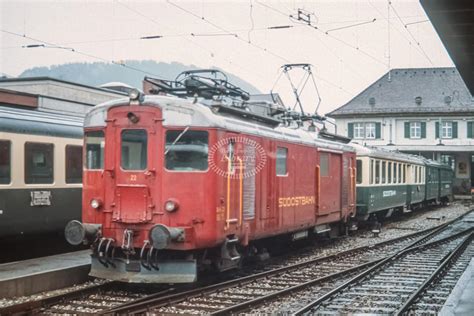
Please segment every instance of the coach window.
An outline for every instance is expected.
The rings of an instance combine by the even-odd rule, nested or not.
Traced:
[[[363,166],[362,161],[359,159],[357,159],[356,162],[356,183],[361,185],[362,181],[363,169],[362,171]]]
[[[400,162],[398,165],[398,183],[402,183],[402,165]]]
[[[279,147],[277,148],[276,159],[276,175],[278,176],[282,176],[287,175],[287,163],[288,149],[283,147]],[[323,175],[322,172],[322,167],[321,170],[321,176]]]
[[[375,165],[375,181],[378,185],[380,182],[380,161],[378,160],[376,160]]]
[[[398,183],[397,180],[397,165],[399,164],[394,162],[393,165],[393,183]]]
[[[66,148],[66,183],[82,183],[82,146],[67,145]]]
[[[388,162],[388,170],[387,168],[388,172],[387,175],[388,181],[386,182],[391,183],[393,182],[392,173],[392,162]]]
[[[54,182],[54,144],[38,143],[34,143],[26,142],[25,145],[25,184],[49,184]]]
[[[374,161],[372,158],[370,161],[370,184],[374,184]]]
[[[121,165],[122,169],[127,170],[145,170],[147,167],[147,134],[146,130],[138,129],[129,129],[127,130],[123,130],[121,134]]]
[[[4,140],[0,141],[0,184],[10,184],[11,180],[11,145],[10,141],[2,141]]]
[[[384,160],[382,163],[382,183],[385,183],[383,184],[387,183],[386,172],[387,163]]]
[[[208,132],[204,131],[172,130],[166,132],[165,159],[165,165],[167,170],[178,171],[203,171],[208,169]]]
[[[86,168],[92,170],[98,170],[104,168],[104,148],[105,144],[104,133],[103,131],[90,131],[85,133],[86,158]]]

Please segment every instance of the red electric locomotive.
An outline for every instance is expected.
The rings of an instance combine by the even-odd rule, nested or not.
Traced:
[[[158,95],[145,95],[133,90],[129,98],[106,103],[95,107],[87,116],[85,122],[85,162],[83,194],[83,223],[71,221],[66,228],[67,239],[71,244],[91,243],[93,248],[91,276],[129,282],[174,283],[195,282],[200,268],[211,267],[221,271],[238,267],[242,257],[262,252],[264,242],[284,235],[294,240],[338,228],[355,214],[355,153],[351,146],[318,138],[317,133],[297,125],[283,124],[285,113],[277,104],[262,101],[252,102],[246,93],[223,79],[204,78],[197,72],[186,72],[183,80],[171,81],[145,79],[154,85],[150,92]]]

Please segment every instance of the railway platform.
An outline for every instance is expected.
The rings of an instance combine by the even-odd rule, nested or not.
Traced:
[[[450,316],[454,315],[458,316],[465,315],[474,315],[474,303],[473,299],[474,295],[474,257],[461,277],[458,281],[440,312],[440,316]]]
[[[34,294],[39,292],[57,289],[83,282],[87,280],[90,267],[90,251],[88,250],[74,252],[8,263],[0,264],[0,297],[15,297]]]

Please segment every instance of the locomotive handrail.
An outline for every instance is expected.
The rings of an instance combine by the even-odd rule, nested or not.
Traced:
[[[315,191],[316,197],[315,206],[316,210],[316,214],[317,216],[319,215],[320,205],[320,165],[317,165],[315,169],[316,177],[316,193]]]
[[[231,180],[231,167],[232,162],[229,156],[226,155],[225,157],[228,162],[227,165],[227,189],[226,212],[226,221],[225,228],[226,230],[229,229],[230,224],[229,219],[230,221],[230,200]]]
[[[239,183],[240,188],[239,203],[239,225],[242,225],[243,213],[243,162],[241,158],[239,157],[237,157],[237,158],[239,162]]]

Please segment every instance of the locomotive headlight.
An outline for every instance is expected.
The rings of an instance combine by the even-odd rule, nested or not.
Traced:
[[[101,207],[102,203],[103,202],[99,199],[92,199],[90,203],[90,206],[94,209],[99,209]]]
[[[179,207],[178,201],[171,199],[167,201],[166,200],[164,207],[167,212],[172,212],[176,211]]]
[[[129,93],[129,97],[131,101],[135,101],[139,99],[140,97],[140,91],[137,89],[131,89]]]

